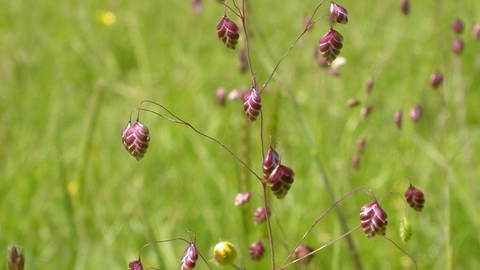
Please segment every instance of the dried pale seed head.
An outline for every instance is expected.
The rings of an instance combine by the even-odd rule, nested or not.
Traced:
[[[180,270],[190,270],[196,267],[196,262],[198,259],[198,253],[194,244],[190,243],[186,249],[184,251],[182,255],[181,260]]]
[[[228,97],[229,100],[242,100],[245,94],[245,91],[243,91],[236,89],[234,89],[229,92]]]
[[[461,34],[463,32],[464,28],[464,24],[462,20],[458,18],[456,18],[452,21],[451,26],[452,30],[457,34]]]
[[[238,193],[235,198],[235,206],[243,205],[247,203],[249,200],[250,196],[250,192],[241,192],[243,193]]]
[[[300,258],[304,258],[299,262],[305,265],[310,263],[313,258],[313,254],[307,256],[307,254],[308,254],[314,251],[314,249],[304,244],[301,245],[300,245],[293,251],[292,258],[295,260]]]
[[[8,249],[7,254],[7,270],[22,270],[24,269],[25,259],[23,252],[16,247],[15,245],[11,245]]]
[[[379,235],[385,235],[387,224],[388,226],[387,216],[386,212],[382,209],[376,200],[375,200],[361,207],[359,216],[361,222],[361,226],[367,238],[371,238],[378,234]]]
[[[218,21],[216,29],[217,29],[217,34],[218,36],[227,47],[233,50],[235,49],[239,39],[239,30],[238,26],[225,15]]]
[[[259,241],[252,243],[249,247],[249,255],[252,261],[257,261],[261,260],[264,254],[265,250],[265,248],[262,242],[260,241]]]
[[[472,36],[474,40],[479,40],[480,36],[480,25],[477,23],[475,23],[472,28]]]
[[[354,107],[359,105],[360,103],[360,101],[359,100],[354,98],[351,98],[346,101],[346,106],[350,107]]]
[[[417,188],[410,184],[406,191],[405,191],[404,195],[407,202],[415,211],[421,212],[424,206],[425,201],[423,192]]]
[[[461,38],[457,38],[452,41],[451,46],[452,52],[457,55],[460,55],[462,53],[464,46],[463,40]]]
[[[436,89],[437,88],[442,84],[443,80],[443,74],[437,71],[430,75],[430,83],[432,87]]]

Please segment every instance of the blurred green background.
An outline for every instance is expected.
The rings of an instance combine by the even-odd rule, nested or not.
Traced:
[[[260,121],[246,128],[240,101],[229,101],[222,108],[215,99],[215,88],[246,89],[251,85],[251,74],[238,72],[237,54],[244,44],[243,34],[236,51],[231,51],[216,37],[215,26],[225,9],[214,0],[204,1],[201,12],[194,11],[189,1],[16,1],[0,0],[0,122],[3,128],[0,134],[0,249],[6,251],[11,243],[22,247],[26,257],[26,269],[127,269],[128,262],[138,257],[139,247],[150,241],[181,237],[190,239],[186,228],[195,230],[197,247],[209,261],[211,248],[222,239],[236,244],[239,254],[238,263],[248,269],[269,269],[268,255],[260,262],[250,262],[247,246],[260,238],[266,243],[265,225],[253,226],[250,213],[261,204],[261,184],[250,174],[248,179],[252,194],[251,202],[242,209],[233,205],[235,195],[239,192],[243,167],[222,148],[185,127],[144,112],[140,119],[150,129],[151,143],[145,158],[138,162],[127,153],[121,143],[120,132],[129,119],[130,112],[145,98],[158,102],[201,131],[216,138],[236,153],[247,148],[248,163],[257,173],[261,174]],[[412,2],[409,16],[404,16],[399,9],[400,1],[345,1],[337,1],[349,10],[349,24],[334,26],[345,38],[341,56],[347,60],[336,77],[318,66],[313,55],[319,39],[330,27],[325,16],[308,31],[285,59],[262,96],[266,147],[270,132],[275,131],[274,141],[278,141],[283,163],[295,170],[295,181],[286,199],[280,202],[270,195],[277,267],[293,246],[317,217],[332,205],[325,183],[327,178],[337,199],[356,187],[367,186],[379,199],[391,189],[397,191],[380,202],[390,219],[386,235],[415,258],[420,269],[477,269],[480,265],[477,254],[480,249],[479,179],[480,121],[480,43],[471,37],[472,24],[480,22],[480,5],[477,0]],[[266,81],[276,62],[304,28],[304,18],[312,13],[319,1],[250,1],[247,19],[250,32],[252,65],[260,85]],[[413,269],[412,261],[391,243],[379,237],[368,240],[359,228],[351,235],[365,269]],[[141,256],[145,267],[152,266],[162,269],[177,269],[186,243],[177,241],[148,247]],[[410,182],[425,192],[426,206],[420,214],[408,208],[407,215],[413,227],[413,238],[403,245],[397,231],[406,206],[400,197]],[[352,269],[353,265],[344,239],[317,253],[308,269]],[[317,248],[343,233],[334,210],[318,223],[304,243]],[[357,227],[359,209],[371,199],[362,192],[349,197],[338,205],[349,228]],[[460,56],[451,54],[450,43],[456,36],[449,26],[456,16],[465,21],[464,50]],[[366,139],[358,170],[351,167],[358,138]],[[429,75],[438,70],[444,74],[444,85],[435,91],[429,84]],[[424,109],[421,119],[414,124],[408,117],[409,109],[418,104]],[[399,131],[393,123],[393,112],[403,110],[403,126]],[[369,76],[375,78],[371,95],[365,94],[364,83]],[[344,105],[349,98],[357,98],[362,104],[352,109]],[[370,104],[374,108],[367,117],[360,117],[361,108]],[[316,18],[328,12],[329,4],[320,7]],[[208,269],[204,262],[198,262],[196,269]],[[239,24],[238,19],[229,11],[228,16]],[[148,108],[165,113],[149,104]],[[304,269],[300,264],[291,269]]]

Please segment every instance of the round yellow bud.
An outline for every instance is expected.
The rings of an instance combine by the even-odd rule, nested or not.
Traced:
[[[213,249],[213,258],[214,260],[218,265],[225,266],[233,264],[237,256],[237,252],[234,246],[229,242],[224,241],[217,244]]]

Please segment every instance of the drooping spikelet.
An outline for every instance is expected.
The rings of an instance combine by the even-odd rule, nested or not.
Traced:
[[[276,152],[272,146],[270,146],[266,154],[262,163],[263,175],[265,180],[267,180],[272,172],[275,168],[280,162],[279,154]]]
[[[406,242],[411,238],[412,234],[412,229],[411,225],[406,216],[404,216],[401,221],[400,224],[400,230],[399,228],[400,234],[401,241],[405,243]]]
[[[128,266],[129,266],[129,270],[143,270],[143,267],[141,262],[140,259],[136,259],[138,260],[134,260],[130,262]]]
[[[227,47],[233,50],[236,46],[238,42],[239,38],[239,30],[238,26],[225,15],[224,15],[218,22],[216,27],[218,36]]]
[[[243,98],[243,107],[246,115],[250,122],[253,123],[259,115],[261,110],[261,98],[259,93],[252,87],[250,91],[245,94]]]
[[[333,17],[333,18],[337,23],[346,24],[348,23],[348,11],[343,7],[337,4],[332,1],[330,7],[330,11]]]
[[[130,122],[122,129],[122,142],[125,148],[131,155],[137,159],[137,161],[141,160],[144,156],[148,148],[150,139],[149,135],[149,131],[147,127],[139,121],[137,120],[132,126]]]
[[[404,195],[407,202],[415,211],[421,212],[424,206],[425,201],[423,192],[412,185],[410,184],[406,191],[405,191]]]
[[[290,189],[292,184],[294,181],[294,171],[288,167],[281,164],[278,164],[268,178],[268,183],[271,190],[275,196],[279,199],[284,199]]]
[[[343,36],[338,32],[332,28],[330,28],[328,32],[321,37],[319,41],[319,52],[320,50],[322,56],[323,56],[329,65],[330,63],[336,59],[340,52],[340,51],[343,47]]]
[[[378,234],[379,235],[385,235],[387,224],[388,226],[387,216],[386,212],[382,209],[376,200],[375,200],[361,207],[359,218],[360,216],[361,226],[365,234],[366,234],[367,238],[371,238]]]
[[[183,253],[183,254],[181,258],[181,263],[180,270],[190,270],[196,267],[196,262],[198,259],[198,253],[194,244],[190,243]]]
[[[253,216],[253,222],[256,226],[257,225],[266,221],[267,217],[271,216],[270,215],[270,211],[267,207],[267,209],[264,207],[259,207],[255,209]]]
[[[265,249],[265,248],[262,242],[260,241],[259,241],[252,243],[249,247],[249,255],[252,261],[260,261],[263,256]]]

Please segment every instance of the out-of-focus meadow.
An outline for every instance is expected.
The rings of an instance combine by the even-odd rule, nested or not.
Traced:
[[[0,0],[0,170],[0,252],[13,243],[23,248],[27,269],[127,269],[128,262],[137,258],[141,246],[150,241],[181,237],[189,239],[187,228],[195,230],[197,248],[209,261],[211,248],[221,239],[235,243],[239,253],[238,263],[248,269],[269,269],[268,252],[261,262],[250,262],[247,245],[261,238],[266,245],[265,224],[255,225],[233,204],[244,168],[227,151],[184,126],[174,124],[152,114],[141,112],[141,120],[150,130],[150,146],[144,159],[138,162],[127,153],[121,143],[120,132],[127,122],[131,111],[145,98],[158,102],[199,130],[219,140],[236,154],[247,148],[248,164],[261,175],[260,122],[245,127],[241,101],[233,100],[220,107],[214,95],[215,89],[249,89],[252,75],[238,71],[238,52],[244,45],[244,33],[236,51],[229,50],[217,37],[215,27],[225,9],[218,2],[205,0],[199,13],[186,1],[14,1]],[[349,10],[349,24],[333,26],[345,37],[341,54],[346,60],[337,77],[318,65],[313,55],[319,39],[330,27],[325,16],[309,30],[283,61],[269,85],[262,94],[265,146],[272,131],[282,154],[282,162],[295,170],[295,183],[283,202],[270,195],[277,262],[281,262],[316,218],[333,204],[324,182],[328,179],[336,200],[354,188],[367,186],[379,199],[390,190],[396,191],[380,201],[388,216],[387,236],[415,258],[419,269],[475,269],[480,267],[480,214],[479,165],[480,135],[480,41],[472,39],[471,29],[474,23],[480,23],[480,5],[478,1],[412,1],[408,17],[399,12],[400,1],[337,1]],[[312,13],[319,1],[248,1],[247,24],[250,29],[250,54],[259,85],[265,83],[275,64],[305,27],[305,17]],[[412,261],[390,242],[378,237],[368,240],[358,228],[351,234],[364,269],[413,269]],[[141,256],[145,267],[152,266],[162,269],[177,269],[186,243],[177,241],[146,248]],[[341,240],[317,253],[309,269],[352,269],[353,265],[345,240]],[[406,214],[413,227],[412,239],[404,244],[399,240],[399,223],[407,208],[401,195],[410,182],[425,193],[426,205],[420,214],[408,208]],[[305,240],[310,247],[318,247],[342,234],[336,212],[332,211],[321,220]],[[358,226],[360,207],[370,201],[369,195],[359,192],[337,205],[350,229]],[[248,214],[262,204],[260,182],[250,174],[251,202],[243,209]],[[356,170],[350,163],[356,152],[356,141],[362,138],[366,141]],[[429,76],[435,71],[443,72],[444,82],[437,90],[430,87]],[[465,22],[465,30],[460,36],[451,31],[450,24],[457,16]],[[450,44],[458,35],[466,46],[459,56],[451,52]],[[416,123],[409,118],[409,109],[418,104],[422,106],[422,116]],[[395,126],[392,115],[402,109],[403,119],[401,130]],[[369,75],[375,79],[371,94],[365,93],[364,84]],[[361,109],[371,104],[373,110],[365,117],[360,116]],[[351,108],[344,104],[352,97],[361,104]],[[329,4],[323,3],[317,17],[328,12]],[[208,269],[204,262],[198,261],[196,269]],[[166,114],[155,106],[147,105],[150,109]],[[238,19],[228,10],[229,17],[238,23]]]

